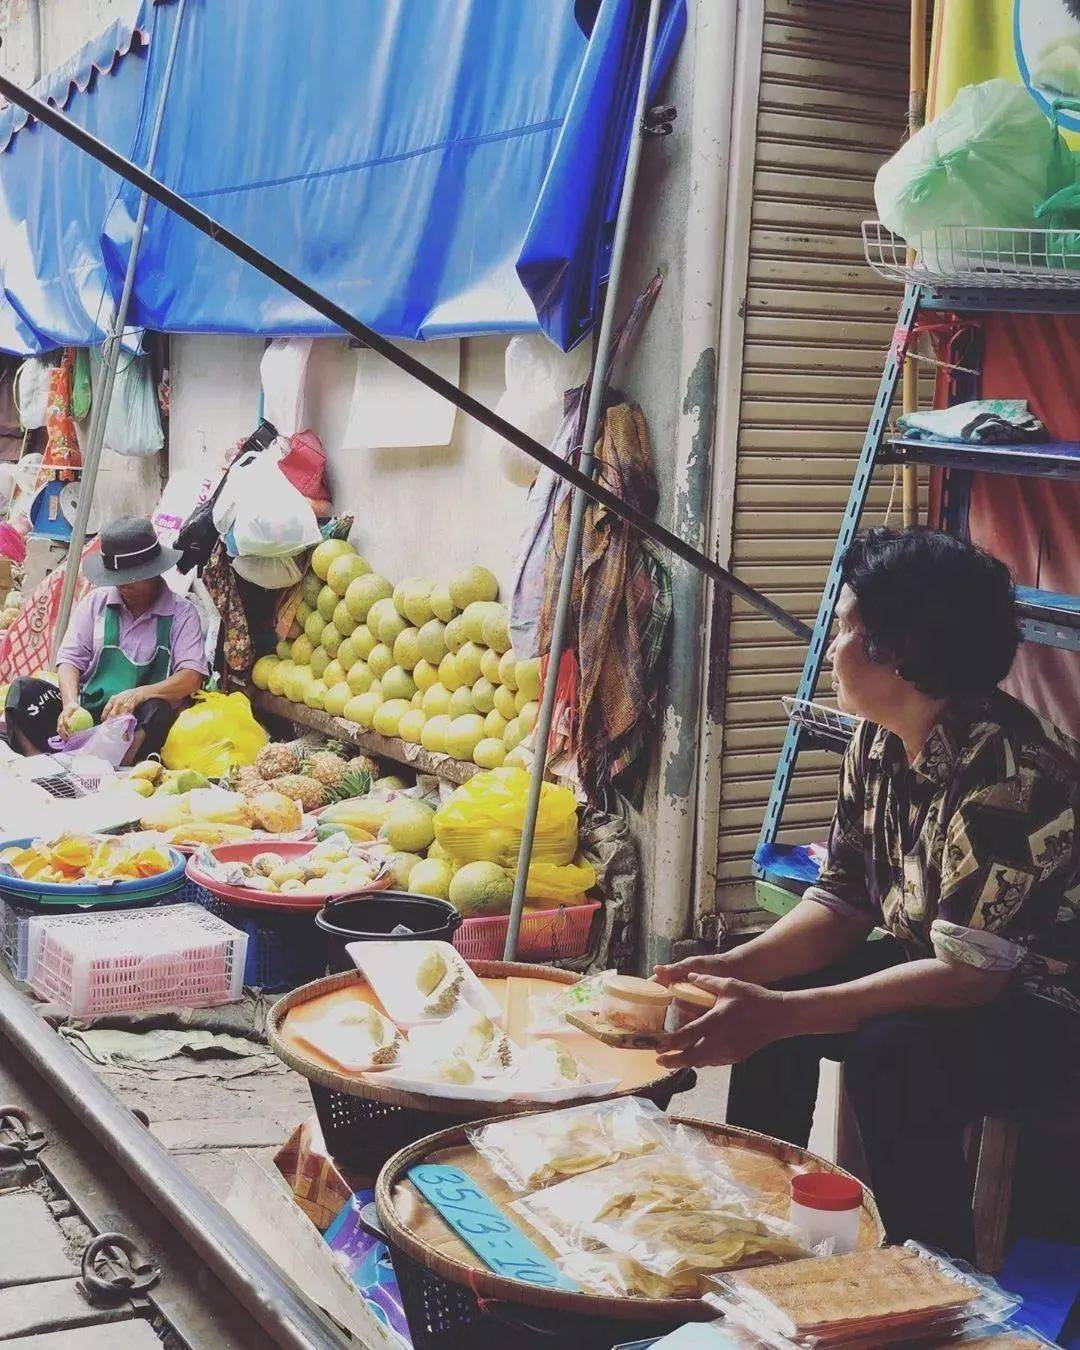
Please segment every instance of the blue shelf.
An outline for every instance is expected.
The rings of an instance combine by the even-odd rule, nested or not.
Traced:
[[[1025,640],[1065,650],[1080,651],[1080,596],[1067,595],[1026,587],[1017,587],[1017,600],[1021,618],[1021,629]]]
[[[890,438],[888,447],[878,457],[879,463],[902,464],[911,463],[997,474],[1080,479],[1080,443],[1052,441],[1011,445],[968,444],[904,436]]]
[[[1070,287],[1039,289],[1029,289],[986,286],[963,288],[922,288],[919,307],[927,310],[972,313],[1018,312],[1023,313],[1080,313],[1080,289]]]
[[[754,870],[755,876],[791,893],[797,898],[807,887],[816,883],[820,873],[820,866],[811,856],[807,845],[791,845],[771,842],[759,844],[754,857]]]

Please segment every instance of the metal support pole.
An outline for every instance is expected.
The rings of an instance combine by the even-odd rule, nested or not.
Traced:
[[[64,638],[70,618],[100,462],[104,436],[133,288],[136,268],[150,198],[144,190],[140,195],[120,300],[105,344],[101,379],[95,399],[82,473],[78,503],[66,565],[53,641],[54,661]],[[178,0],[160,97],[151,134],[147,168],[152,171],[163,124],[165,108],[177,53],[186,0]]]
[[[536,751],[532,768],[503,960],[514,961],[525,898],[554,711],[558,674],[566,644],[576,571],[581,547],[587,496],[575,488],[571,500],[571,513],[541,704],[535,731]],[[601,421],[609,370],[610,350],[621,273],[629,229],[644,131],[644,119],[661,0],[649,0],[631,139],[618,210],[608,280],[594,362],[579,467],[591,479],[595,474],[594,446]]]
[[[911,138],[923,125],[925,120],[927,81],[926,42],[926,25],[927,13],[926,0],[912,0],[910,18],[908,134]],[[918,524],[918,470],[915,465],[902,467],[903,525],[910,527]],[[918,362],[909,355],[904,364],[902,386],[902,409],[905,414],[918,411]],[[915,262],[915,250],[907,249],[907,261],[909,266]]]
[[[386,360],[607,509],[613,515],[774,620],[781,627],[805,643],[810,640],[811,628],[765,595],[740,580],[711,557],[697,549],[536,440],[471,395],[433,371],[176,192],[5,76],[0,75],[0,94],[164,206],[226,250],[293,295],[350,336],[383,356]]]

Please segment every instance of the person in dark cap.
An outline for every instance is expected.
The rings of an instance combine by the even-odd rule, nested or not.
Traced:
[[[85,559],[82,569],[95,588],[75,609],[57,656],[58,687],[39,679],[21,677],[10,685],[4,714],[12,747],[27,755],[48,752],[50,737],[68,736],[80,707],[98,724],[123,714],[135,715],[137,728],[126,762],[160,751],[179,711],[200,688],[208,672],[201,621],[194,604],[170,591],[162,576],[176,564],[179,554],[160,542],[149,519],[124,516],[105,525],[100,532],[100,551]]]

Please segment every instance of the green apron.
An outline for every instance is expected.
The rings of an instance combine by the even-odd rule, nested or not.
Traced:
[[[150,661],[140,665],[130,660],[119,647],[120,614],[118,606],[110,605],[105,610],[102,648],[96,664],[80,693],[80,703],[98,723],[107,703],[115,695],[135,688],[164,681],[170,674],[172,616],[159,616],[157,620],[157,646]]]

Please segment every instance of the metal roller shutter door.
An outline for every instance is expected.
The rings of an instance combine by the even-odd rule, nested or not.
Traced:
[[[875,277],[862,261],[859,222],[873,215],[872,182],[878,166],[900,144],[906,115],[908,6],[900,0],[767,0],[757,127],[736,486],[732,563],[736,574],[809,621],[815,614],[896,314],[900,291]],[[750,865],[786,724],[780,696],[795,689],[805,648],[737,602],[731,617],[725,702],[717,870],[719,908],[732,911],[752,908]],[[805,752],[799,760],[781,839],[820,838],[832,815],[837,760],[827,753]],[[890,473],[884,472],[872,490],[866,521],[883,519],[890,492]]]

